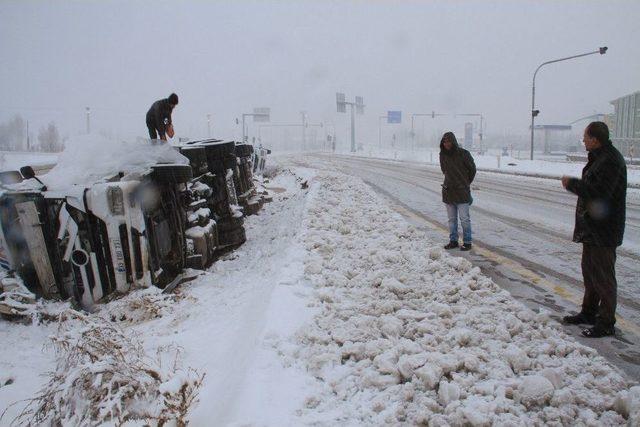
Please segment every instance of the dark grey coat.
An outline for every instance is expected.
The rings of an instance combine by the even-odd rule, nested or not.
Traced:
[[[171,115],[173,109],[167,98],[154,102],[146,114],[146,123],[149,128],[156,129],[160,137],[164,137],[166,132],[168,125],[172,124]]]
[[[567,190],[578,195],[575,217],[575,224],[573,241],[595,246],[610,247],[616,247],[622,245],[626,216],[626,199],[627,177],[626,165],[623,157],[617,149],[609,141],[600,148],[589,153],[587,163],[583,170],[581,179],[574,178],[570,179]]]
[[[476,167],[473,158],[469,152],[459,146],[454,135],[450,132],[449,136],[453,138],[453,148],[450,150],[446,150],[441,141],[440,148],[440,163],[441,169],[444,175],[444,182],[442,186],[442,199],[445,204],[453,204],[472,203],[472,199],[470,191],[470,186],[476,174]]]

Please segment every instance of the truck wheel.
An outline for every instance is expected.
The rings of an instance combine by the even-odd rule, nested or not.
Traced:
[[[187,165],[179,165],[172,164],[168,165],[155,165],[151,167],[152,170],[151,177],[155,182],[163,184],[179,184],[189,182],[193,176],[193,172],[191,166]]]
[[[238,157],[250,157],[253,153],[253,146],[252,146],[248,144],[240,144],[235,146],[235,155]]]
[[[246,236],[244,228],[237,228],[237,229],[219,233],[219,243],[221,247],[232,246],[238,246],[242,244],[246,241]]]

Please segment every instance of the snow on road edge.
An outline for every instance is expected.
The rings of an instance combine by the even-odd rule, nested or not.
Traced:
[[[535,313],[515,300],[464,259],[451,256],[426,240],[424,235],[409,225],[358,179],[331,172],[321,172],[313,184],[319,186],[318,195],[310,205],[307,220],[305,273],[316,289],[313,304],[319,311],[312,323],[301,328],[294,339],[280,347],[286,362],[305,367],[322,384],[322,392],[306,395],[302,419],[305,423],[340,424],[430,423],[444,425],[509,423],[520,424],[541,423],[618,425],[627,422],[623,417],[630,409],[626,397],[629,383],[594,350],[573,341],[545,312]]]

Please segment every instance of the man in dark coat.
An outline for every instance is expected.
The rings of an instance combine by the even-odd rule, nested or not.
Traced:
[[[452,249],[459,246],[458,237],[458,215],[463,229],[463,244],[460,250],[467,251],[472,248],[472,233],[469,209],[472,202],[470,187],[476,173],[476,167],[470,152],[458,146],[455,135],[451,132],[447,132],[443,135],[440,145],[440,166],[445,178],[442,187],[442,197],[447,209],[449,228],[449,242],[444,249]]]
[[[173,92],[168,98],[159,100],[153,103],[146,115],[146,122],[149,132],[150,137],[152,140],[157,139],[159,134],[161,140],[166,141],[167,139],[167,134],[171,139],[174,135],[174,132],[172,124],[171,115],[173,110],[178,103],[178,96]]]
[[[575,218],[573,241],[583,244],[582,260],[581,264],[585,289],[581,312],[576,315],[563,317],[564,321],[571,324],[592,324],[591,328],[583,330],[582,334],[587,337],[600,337],[614,334],[615,314],[617,299],[617,283],[615,275],[616,248],[622,244],[625,226],[627,174],[624,158],[609,139],[609,129],[604,122],[591,122],[584,131],[583,141],[588,154],[588,161],[582,172],[581,179],[563,176],[562,181],[564,188],[578,196]]]

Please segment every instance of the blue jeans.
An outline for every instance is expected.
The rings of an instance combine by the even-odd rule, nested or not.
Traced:
[[[446,204],[447,210],[450,235],[449,237],[451,242],[458,242],[459,233],[458,232],[458,215],[460,218],[460,222],[462,226],[463,234],[463,243],[472,243],[472,235],[470,215],[469,209],[471,204],[467,203],[463,203],[461,204]]]

